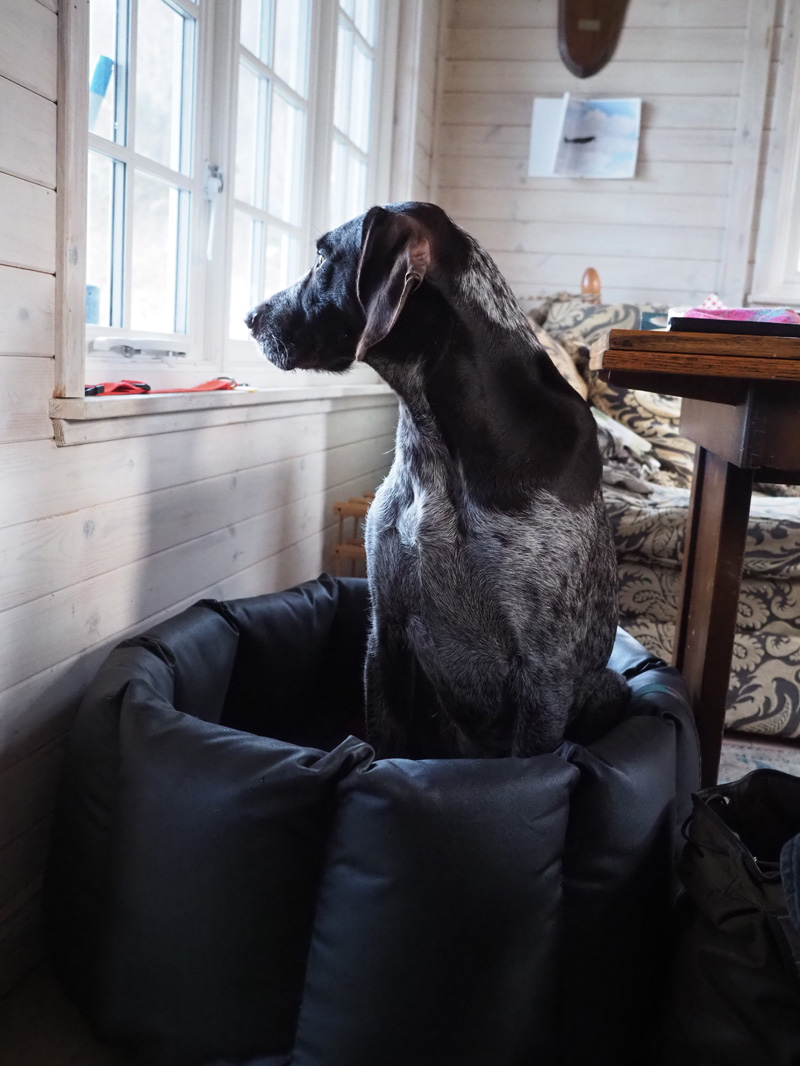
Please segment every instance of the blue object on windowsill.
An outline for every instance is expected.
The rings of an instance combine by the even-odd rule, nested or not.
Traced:
[[[98,59],[94,69],[89,88],[89,131],[93,130],[103,101],[107,91],[114,65],[114,60],[102,54]]]
[[[99,325],[99,301],[100,291],[99,286],[88,284],[86,285],[85,308],[85,319],[87,325]]]

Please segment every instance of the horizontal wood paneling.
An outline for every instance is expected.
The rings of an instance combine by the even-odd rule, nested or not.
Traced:
[[[53,275],[9,267],[0,266],[0,353],[54,356],[54,325],[55,281]]]
[[[469,229],[469,220],[543,221],[590,225],[600,222],[604,224],[622,224],[642,226],[680,226],[722,227],[725,217],[725,202],[722,198],[706,197],[683,197],[657,193],[628,196],[613,193],[585,192],[578,188],[565,192],[553,192],[543,181],[534,188],[501,190],[441,189],[440,201],[446,209]],[[487,246],[489,251],[494,250],[491,241]]]
[[[642,157],[650,168],[659,163],[681,164],[688,163],[730,163],[733,144],[733,130],[684,129],[659,129],[649,128],[642,131],[641,146]],[[514,159],[522,166],[526,165],[530,140],[530,115],[523,125],[500,124],[470,125],[452,124],[443,130],[438,159],[444,161],[451,156],[460,156],[465,159],[488,158],[498,160],[506,158]]]
[[[556,291],[573,291],[578,287],[586,266],[591,264],[599,273],[604,289],[624,289],[631,277],[635,277],[640,289],[674,287],[680,291],[711,291],[715,285],[718,263],[695,260],[660,258],[642,258],[593,255],[589,264],[585,253],[577,255],[566,255],[549,253],[537,255],[526,253],[496,252],[497,264],[517,293],[534,294],[543,277],[547,278],[550,285],[556,285]]]
[[[54,359],[0,355],[0,444],[44,438],[51,439],[53,435],[52,423],[47,413],[46,398],[52,394],[54,383]]]
[[[368,478],[393,450],[393,435],[386,435],[261,465],[245,467],[244,462],[233,472],[114,501],[102,501],[89,508],[0,529],[0,555],[18,560],[18,565],[0,571],[0,610],[6,610],[82,582],[87,574],[104,575],[123,565],[211,533],[223,523],[226,527],[360,477]],[[376,486],[366,482],[365,490]]]
[[[184,544],[162,550],[115,569],[112,584],[106,575],[89,577],[77,584],[0,613],[0,644],[6,653],[0,664],[0,692],[58,662],[71,657],[134,625],[137,620],[165,610],[184,596],[186,591],[219,581],[325,526],[332,501],[319,491],[271,511],[217,528]],[[48,633],[47,642],[31,640],[31,633]]]
[[[543,248],[558,247],[562,254],[590,256],[614,256],[661,259],[672,255],[677,241],[683,249],[682,259],[718,262],[722,237],[720,230],[715,228],[660,226],[644,230],[639,226],[622,223],[598,223],[590,226],[563,221],[541,222],[524,222],[475,220],[471,225],[471,232],[482,243],[492,243],[495,253],[508,252],[539,254]]]
[[[57,15],[40,4],[15,0],[0,0],[0,74],[52,101],[56,100],[56,71]]]
[[[0,171],[36,182],[51,188],[56,188],[56,105],[50,101],[0,75],[0,143],[3,147],[0,156]]]
[[[0,899],[12,900],[31,885],[38,889],[38,883],[45,865],[51,821],[50,817],[44,817],[33,824],[31,828],[23,828],[2,850],[2,860],[0,864]],[[36,778],[32,772],[29,777]],[[50,770],[47,776],[53,776]],[[50,790],[47,784],[45,792]],[[0,823],[4,820],[0,814]]]
[[[0,500],[4,501],[3,523],[30,522],[95,506],[100,501],[110,502],[239,470],[246,465],[260,465],[385,435],[396,420],[396,407],[378,407],[356,412],[338,412],[299,420],[290,428],[288,420],[220,426],[208,430],[105,442],[86,448],[57,449],[53,441],[4,445],[0,463]]]
[[[630,63],[614,62],[592,78],[590,94],[594,96],[609,95],[631,96],[647,94],[647,98],[659,95],[677,95],[684,96],[705,95],[734,97],[737,92],[740,64],[715,62]],[[482,92],[496,94],[515,93],[560,94],[566,91],[583,96],[587,95],[587,84],[585,80],[572,76],[554,54],[552,60],[533,63],[525,61],[503,60],[451,60],[448,64],[447,87],[449,93]]]
[[[670,294],[678,304],[701,299],[720,284],[722,251],[734,178],[733,159],[746,47],[749,0],[713,0],[699,5],[686,0],[637,0],[629,5],[619,45],[611,62],[589,80],[575,79],[560,61],[557,43],[558,6],[555,0],[497,0],[491,5],[475,0],[453,0],[441,109],[442,127],[433,164],[440,204],[491,251],[521,297],[566,288],[574,292],[587,265],[600,271],[604,296],[614,293],[631,300]],[[535,96],[557,96],[568,91],[579,97],[641,97],[642,127],[635,179],[620,181],[528,178],[527,173],[532,102]]]
[[[594,179],[581,183],[586,187],[581,191],[588,195],[599,193],[622,195],[646,195],[655,193],[681,196],[726,197],[731,179],[731,163],[715,163],[653,162],[642,160],[634,179]],[[440,179],[443,185],[453,188],[489,189],[533,186],[557,193],[568,192],[575,189],[575,180],[567,178],[530,178],[527,173],[528,167],[527,156],[523,159],[511,159],[465,158],[459,155],[442,156],[438,160]]]
[[[19,178],[0,173],[0,202],[3,206],[0,216],[0,265],[27,268],[51,273],[55,272],[55,226],[56,194],[50,189]]]
[[[664,129],[735,129],[736,98],[724,96],[687,96],[672,94],[662,96],[644,97],[643,110],[648,126]],[[530,125],[534,91],[513,93],[479,93],[471,91],[451,92],[446,87],[442,100],[442,121],[447,124],[493,124]]]
[[[27,974],[41,957],[43,950],[43,938],[39,896],[33,896],[25,900],[5,918],[0,921],[0,996],[11,990],[18,981]],[[37,1019],[38,1024],[42,1025],[42,1019]]]
[[[743,28],[695,27],[691,34],[687,34],[684,27],[631,27],[627,17],[615,52],[614,63],[671,62],[700,62],[704,64],[741,62],[744,34]],[[501,60],[522,61],[530,64],[553,60],[557,49],[557,39],[554,25],[551,32],[542,32],[542,28],[499,28],[489,27],[473,28],[457,25],[451,30],[449,58],[460,60]]]
[[[30,758],[21,761],[0,775],[0,786],[4,799],[0,809],[0,866],[4,866],[4,850],[51,814],[58,782],[58,774],[63,756],[61,740],[55,739],[32,754]],[[4,896],[0,897],[0,909],[32,879],[23,866],[19,874],[19,881],[6,885]]]
[[[699,27],[744,27],[747,23],[748,0],[637,0],[633,0],[626,13],[625,22],[628,27],[693,29]],[[481,0],[456,0],[453,24],[461,27],[516,28],[526,27],[555,29],[558,24],[556,6],[544,0],[496,0],[491,4]]]

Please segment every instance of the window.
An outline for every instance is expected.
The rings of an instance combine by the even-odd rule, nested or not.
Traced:
[[[290,382],[259,355],[241,319],[250,308],[303,273],[313,259],[313,242],[322,232],[386,198],[387,156],[392,135],[393,54],[396,49],[396,0],[90,0],[89,24],[86,235],[86,336],[84,376],[87,383],[129,377],[145,380],[155,388],[179,387],[224,373],[255,385],[322,383],[317,375],[297,373]],[[367,367],[355,372],[372,381]]]

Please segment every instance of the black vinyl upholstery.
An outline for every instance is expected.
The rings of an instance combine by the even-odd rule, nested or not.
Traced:
[[[203,602],[113,650],[86,695],[69,742],[45,889],[50,954],[61,982],[100,1035],[152,1066],[499,1066],[638,1063],[652,1029],[673,909],[675,841],[700,777],[697,743],[681,677],[620,631],[611,663],[630,679],[633,716],[588,748],[567,741],[552,755],[491,760],[378,760],[362,739],[362,670],[368,615],[366,582],[324,577],[285,592],[227,603]]]

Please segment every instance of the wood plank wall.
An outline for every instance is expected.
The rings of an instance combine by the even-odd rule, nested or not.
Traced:
[[[330,566],[329,549],[336,530],[332,502],[375,487],[387,470],[392,450],[397,405],[391,396],[331,402],[334,410],[272,420],[263,419],[57,449],[47,409],[54,382],[54,302],[56,258],[56,13],[51,0],[0,0],[0,395],[0,991],[0,996],[35,963],[40,953],[39,897],[50,821],[65,735],[81,692],[112,645],[205,596],[224,598],[261,594],[311,577]]]
[[[435,161],[438,202],[490,249],[520,298],[561,290],[575,291],[587,265],[599,270],[607,300],[658,300],[673,304],[691,303],[719,286],[728,205],[732,190],[739,96],[743,73],[750,0],[631,0],[615,58],[594,78],[573,78],[557,56],[557,0],[452,0],[440,133]],[[528,178],[527,165],[532,100],[535,95],[557,96],[567,91],[577,96],[637,96],[643,98],[643,124],[636,180],[626,181]]]

